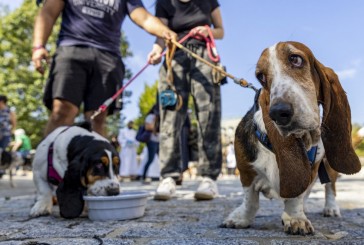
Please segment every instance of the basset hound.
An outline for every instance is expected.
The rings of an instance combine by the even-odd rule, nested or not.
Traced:
[[[338,172],[346,174],[353,174],[361,170],[361,165],[358,158],[353,149],[351,139],[351,113],[347,97],[336,75],[333,70],[321,64],[314,56],[310,49],[300,42],[280,42],[262,52],[256,67],[256,76],[262,86],[261,93],[257,94],[254,106],[245,115],[237,128],[235,136],[235,146],[237,165],[240,172],[240,179],[245,193],[242,205],[235,209],[224,221],[221,226],[231,228],[247,228],[253,221],[259,206],[259,192],[263,193],[266,197],[282,199],[284,203],[284,211],[281,217],[285,232],[289,234],[305,235],[314,233],[314,228],[304,212],[304,200],[317,177],[319,168],[325,166],[327,175],[332,182],[325,185],[326,197],[324,216],[340,216],[340,211],[335,201],[335,183]],[[316,145],[315,160],[310,160],[306,152]],[[320,106],[322,106],[322,119],[320,112]]]
[[[58,186],[56,192],[58,202],[60,210],[60,215],[65,218],[76,218],[82,213],[84,206],[83,195],[106,196],[120,194],[120,187],[117,175],[119,168],[120,161],[117,152],[108,140],[96,133],[81,127],[75,126],[69,127],[60,127],[56,129],[43,140],[37,147],[33,163],[33,178],[37,191],[37,200],[30,212],[30,217],[35,217],[43,215],[47,215],[51,213],[53,204],[52,202],[53,186]]]

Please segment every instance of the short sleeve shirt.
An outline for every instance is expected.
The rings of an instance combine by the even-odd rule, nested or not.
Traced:
[[[168,27],[172,30],[176,32],[180,38],[187,34],[194,27],[206,25],[211,26],[212,22],[211,16],[211,12],[215,10],[219,5],[218,0],[191,0],[188,2],[182,2],[179,0],[157,0],[156,9],[156,16],[160,18],[168,19]]]
[[[24,151],[33,149],[32,148],[31,143],[29,137],[26,135],[18,135],[16,136],[15,137],[15,141],[20,142],[22,142],[22,144],[20,148],[19,147],[19,151]]]
[[[77,45],[93,47],[112,52],[120,56],[121,27],[126,15],[130,15],[132,11],[139,7],[143,7],[143,4],[141,0],[64,0],[65,4],[62,16],[61,30],[59,34],[58,43],[59,46],[73,46]]]

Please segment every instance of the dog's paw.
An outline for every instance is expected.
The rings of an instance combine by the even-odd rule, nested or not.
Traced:
[[[43,216],[51,214],[52,205],[50,205],[44,202],[37,201],[31,209],[30,213],[30,217],[36,217]]]
[[[310,235],[314,234],[314,229],[311,223],[307,218],[303,217],[291,217],[287,214],[282,216],[282,222],[284,226],[284,230],[287,234],[296,235]]]
[[[325,206],[324,210],[323,211],[323,216],[326,217],[341,217],[340,209],[339,207],[335,205],[336,206]]]
[[[240,229],[249,228],[250,226],[251,221],[250,220],[245,218],[243,213],[241,212],[240,208],[237,208],[225,219],[220,227],[225,228],[233,228]]]

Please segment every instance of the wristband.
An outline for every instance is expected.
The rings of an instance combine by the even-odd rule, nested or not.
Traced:
[[[33,46],[32,51],[33,52],[40,49],[45,49],[45,46],[43,45],[35,45],[37,46]]]

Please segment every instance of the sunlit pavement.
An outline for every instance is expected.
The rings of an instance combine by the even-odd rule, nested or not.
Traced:
[[[90,221],[85,213],[78,219],[68,220],[60,218],[58,207],[54,207],[52,216],[30,219],[28,215],[35,198],[35,190],[30,172],[27,176],[14,175],[15,188],[10,188],[8,176],[4,176],[0,181],[0,244],[148,244],[364,244],[364,197],[363,188],[364,171],[352,176],[340,176],[337,185],[337,200],[341,208],[342,218],[324,218],[321,213],[324,205],[324,187],[317,182],[314,187],[307,203],[307,215],[315,228],[315,235],[306,237],[288,235],[284,234],[280,218],[284,206],[281,201],[267,199],[262,196],[260,202],[260,208],[255,220],[249,229],[228,229],[218,227],[233,209],[241,204],[243,194],[239,178],[222,176],[218,181],[220,196],[212,201],[195,201],[192,196],[198,185],[198,180],[185,179],[182,187],[178,187],[176,197],[167,202],[155,201],[150,197],[147,203],[145,215],[138,219],[123,221]],[[123,191],[134,190],[145,190],[153,194],[157,186],[157,181],[145,186],[139,182],[121,182]]]

